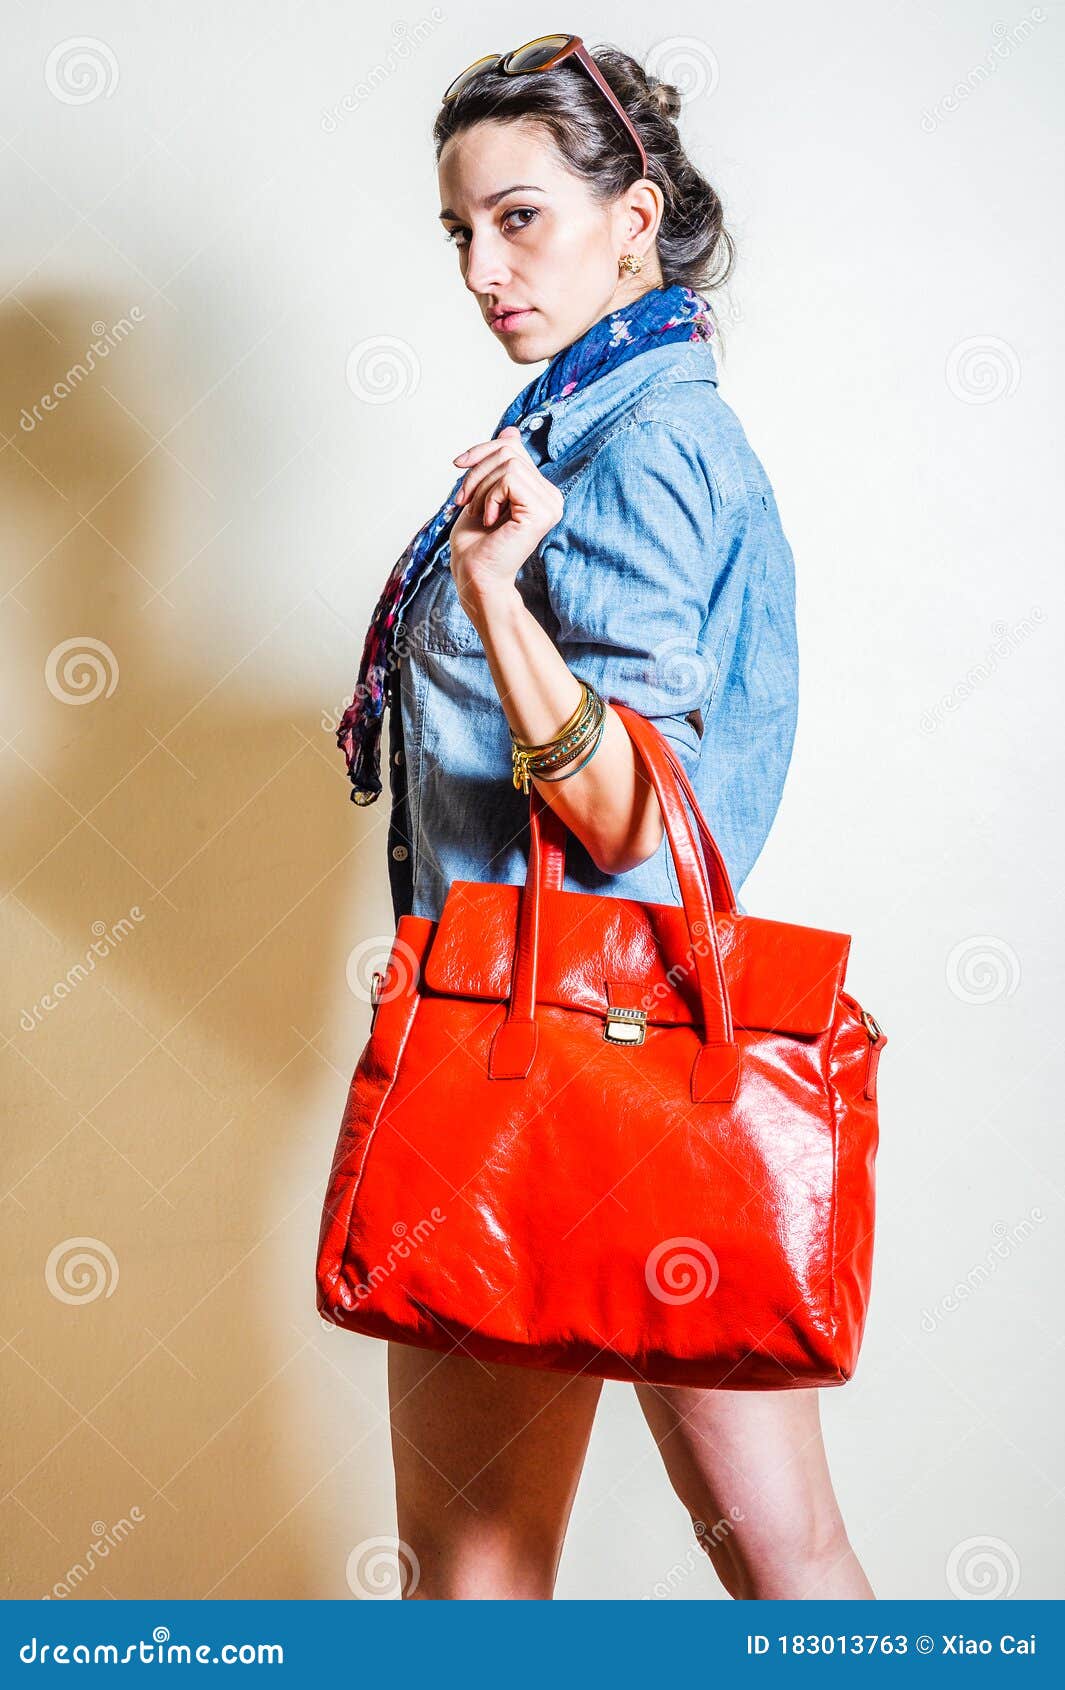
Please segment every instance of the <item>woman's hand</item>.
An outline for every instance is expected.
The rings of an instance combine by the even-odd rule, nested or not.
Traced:
[[[559,490],[541,474],[526,450],[518,428],[511,424],[492,440],[474,445],[454,458],[455,464],[470,466],[455,499],[463,507],[450,532],[451,569],[461,604],[471,615],[493,592],[512,585],[517,573],[547,533],[561,520],[565,503]]]

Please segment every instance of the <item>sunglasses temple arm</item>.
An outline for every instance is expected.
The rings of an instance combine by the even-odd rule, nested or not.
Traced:
[[[582,45],[576,48],[575,55],[586,69],[620,118],[635,144],[641,157],[644,175],[648,175],[648,162],[643,144],[634,126],[594,61]]]

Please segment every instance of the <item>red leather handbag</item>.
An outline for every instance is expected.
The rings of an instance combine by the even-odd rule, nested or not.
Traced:
[[[887,1037],[843,985],[851,938],[845,934],[739,914],[726,868],[685,773],[667,739],[639,712],[614,703],[655,788],[682,895],[681,907],[563,890],[566,829],[533,786],[525,886],[454,880],[438,920],[403,914],[375,997],[370,1035],[352,1078],[322,1213],[317,1265],[317,1306],[324,1319],[356,1332],[492,1361],[666,1385],[763,1389],[840,1385],[853,1375],[865,1321],[873,1251],[877,1063]]]

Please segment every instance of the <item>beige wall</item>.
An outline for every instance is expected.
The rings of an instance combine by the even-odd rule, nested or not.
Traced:
[[[322,1327],[312,1301],[319,1206],[347,1082],[369,1025],[365,983],[392,936],[384,852],[387,807],[355,808],[328,724],[350,696],[367,616],[393,559],[452,483],[452,454],[485,435],[524,379],[487,336],[438,232],[429,129],[438,90],[466,62],[549,24],[515,7],[355,8],[338,4],[147,8],[105,1],[91,12],[18,10],[5,42],[2,399],[5,975],[3,1595],[43,1596],[103,1544],[81,1595],[344,1597],[351,1551],[393,1531],[383,1346]],[[586,7],[580,28],[693,75],[681,131],[722,192],[740,252],[722,386],[770,471],[797,559],[802,670],[800,727],[782,812],[743,898],[752,911],[854,933],[849,984],[890,1033],[881,1073],[881,1214],[875,1299],[858,1378],[822,1401],[830,1453],[851,1536],[881,1596],[947,1597],[984,1559],[1018,1596],[1059,1596],[1061,1451],[1051,1437],[1060,1385],[1060,683],[1060,451],[1048,424],[1062,385],[1058,265],[1048,239],[1061,26],[1036,8],[788,6],[644,8]],[[560,1596],[720,1596],[627,1388],[606,1387],[561,1571]],[[372,336],[390,337],[381,404],[350,380]],[[49,410],[42,401],[101,336],[109,352]]]

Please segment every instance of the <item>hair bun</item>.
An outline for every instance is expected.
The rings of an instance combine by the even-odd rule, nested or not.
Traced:
[[[665,117],[673,121],[680,112],[682,103],[680,92],[676,86],[660,81],[652,81],[649,86],[649,96]]]

